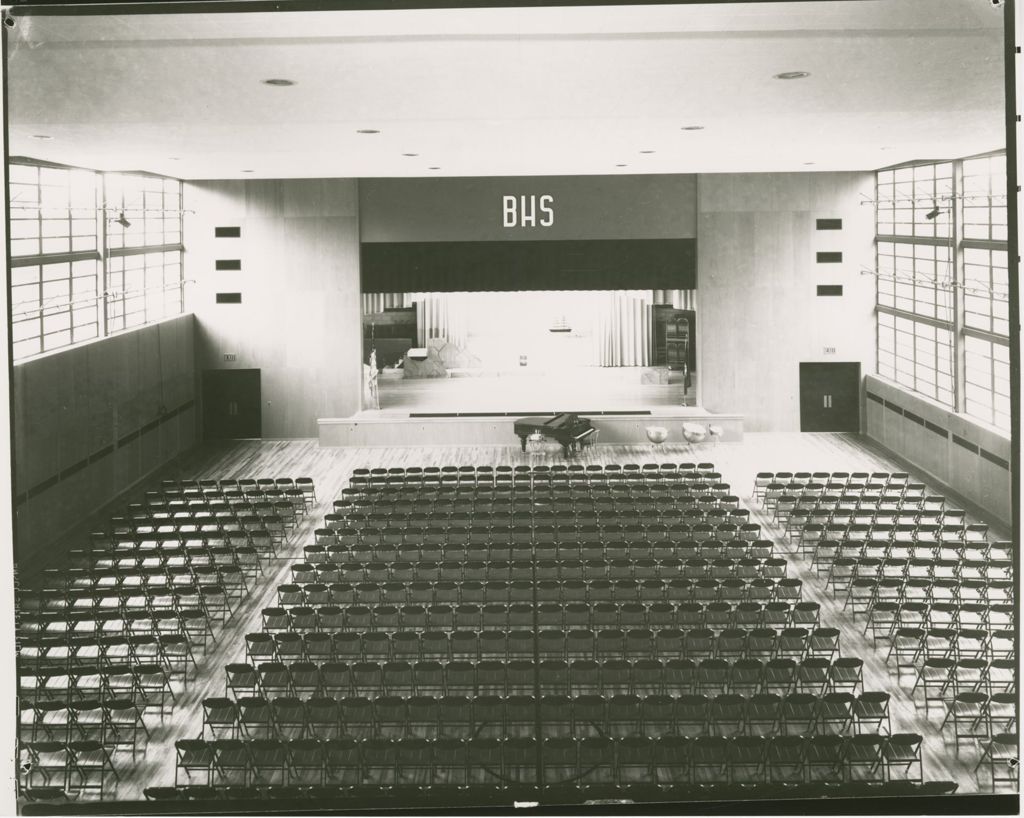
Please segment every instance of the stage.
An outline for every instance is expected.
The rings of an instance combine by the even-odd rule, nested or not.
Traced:
[[[347,418],[322,418],[317,421],[320,446],[521,445],[512,428],[519,417],[571,412],[588,418],[598,431],[596,444],[648,444],[646,427],[663,426],[669,431],[668,443],[683,444],[682,425],[688,423],[719,427],[721,441],[737,442],[743,439],[743,416],[710,412],[698,406],[682,404],[696,402],[695,376],[689,390],[684,390],[681,373],[633,367],[625,368],[592,368],[542,373],[537,372],[480,374],[472,377],[379,381],[381,409],[368,409]],[[529,442],[528,452],[559,448],[555,441]]]

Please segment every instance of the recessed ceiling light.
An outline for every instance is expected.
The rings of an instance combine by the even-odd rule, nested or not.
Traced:
[[[703,130],[705,126],[695,125],[688,126],[683,126],[681,129],[685,131],[696,131]]]
[[[774,79],[787,80],[793,80],[806,78],[810,76],[810,73],[805,71],[791,71],[787,72],[784,72],[774,75]]]
[[[180,157],[172,156],[167,158],[171,161],[180,161]]]
[[[33,139],[42,140],[52,140],[53,138],[52,136],[44,134],[33,134],[32,137]]]
[[[379,134],[381,130],[375,129],[357,129],[356,133],[361,134]]]
[[[616,164],[615,167],[627,167],[627,164],[621,163],[620,164]]]
[[[252,173],[255,171],[251,169],[243,169],[239,172],[246,173]]]
[[[442,169],[438,166],[431,166],[427,169],[434,170],[439,170]]]
[[[653,150],[642,150],[638,153],[645,154],[652,154],[656,152]]]
[[[416,153],[403,153],[402,155],[406,157],[416,157],[419,155]]]
[[[802,164],[807,165],[815,165],[815,162],[805,162]]]
[[[263,84],[276,87],[286,87],[293,86],[297,83],[292,80],[280,78],[270,78],[270,79],[261,80]]]

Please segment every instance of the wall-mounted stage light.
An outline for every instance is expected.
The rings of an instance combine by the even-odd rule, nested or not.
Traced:
[[[131,222],[127,219],[123,210],[119,214],[118,218],[113,220],[117,224],[126,229],[131,228]]]
[[[937,218],[941,212],[939,206],[935,205],[932,210],[925,214],[925,218],[929,220],[933,220]]]

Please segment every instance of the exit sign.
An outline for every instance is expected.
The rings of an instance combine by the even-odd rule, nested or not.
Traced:
[[[236,361],[237,357],[236,353],[224,353],[223,358],[225,362],[231,362]]]
[[[824,346],[823,349],[823,354],[828,355],[832,355],[836,354],[836,348],[831,346]]]

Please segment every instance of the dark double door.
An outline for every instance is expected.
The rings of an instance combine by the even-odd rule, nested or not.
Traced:
[[[812,363],[800,362],[800,419],[802,432],[860,432],[860,363]]]
[[[258,438],[262,436],[261,405],[261,369],[234,369],[230,370],[206,370],[203,374],[203,427],[204,439]]]

